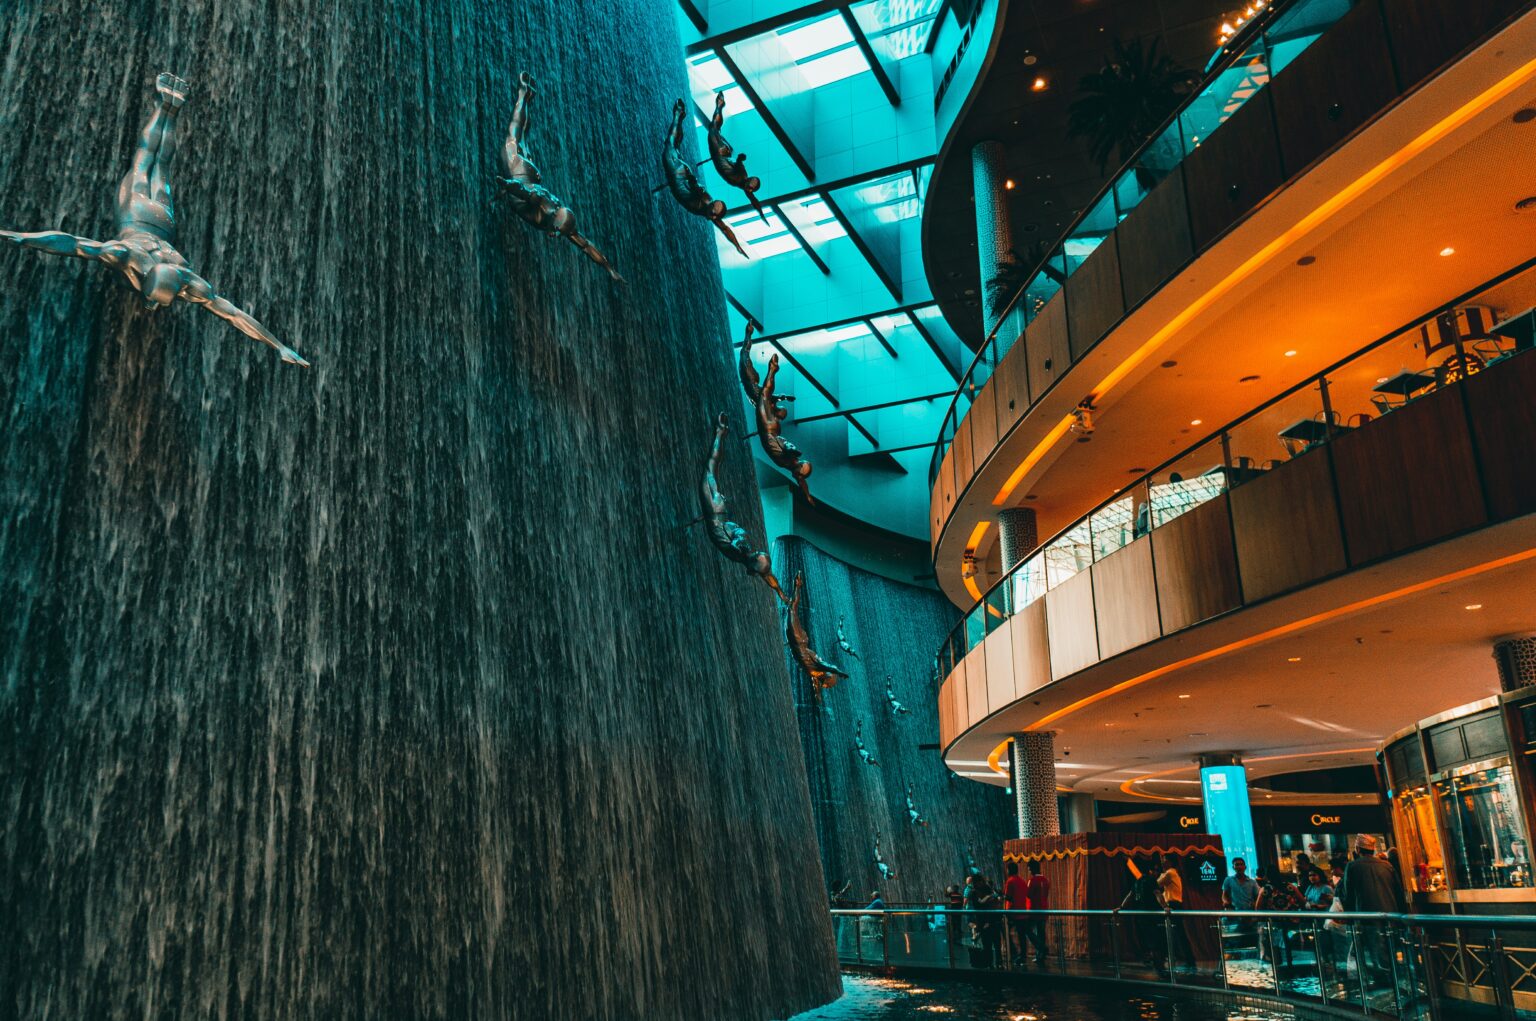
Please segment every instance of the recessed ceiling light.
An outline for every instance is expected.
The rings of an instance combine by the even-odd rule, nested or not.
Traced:
[[[1256,704],[1255,707],[1257,709],[1263,709],[1272,708],[1274,704],[1268,703],[1264,703],[1260,704]]]
[[[1453,255],[1456,251],[1453,247],[1448,246],[1440,250],[1439,254],[1443,257],[1447,257]]]
[[[1207,732],[1192,732],[1187,735],[1190,737],[1201,737],[1208,736]]]
[[[1316,257],[1311,255],[1307,255],[1297,259],[1297,265],[1302,266],[1309,266],[1316,262]]]
[[[1161,363],[1161,368],[1169,368],[1176,367],[1178,363],[1176,360],[1168,360]]]
[[[1514,206],[1514,209],[1519,212],[1524,212],[1536,207],[1536,196],[1530,196],[1517,201]]]
[[[1191,695],[1187,694],[1182,694],[1177,697],[1180,699],[1188,699],[1192,697]]]
[[[1380,377],[1375,381],[1379,384],[1387,382],[1389,377]]]
[[[1004,186],[1006,190],[1013,190],[1015,187],[1015,181],[1010,178],[1005,180]]]
[[[1284,357],[1295,357],[1299,353],[1295,350],[1288,350],[1284,352]]]
[[[1287,661],[1293,663],[1301,661],[1301,657],[1288,657]]]
[[[1196,426],[1201,425],[1203,420],[1199,419],[1195,419],[1190,422],[1191,426]]]
[[[1480,610],[1484,605],[1476,602],[1475,604],[1469,604],[1465,605],[1464,609],[1469,610]]]
[[[1042,77],[1036,77],[1031,86],[1032,90],[1038,92],[1048,89],[1048,82],[1046,78]]]

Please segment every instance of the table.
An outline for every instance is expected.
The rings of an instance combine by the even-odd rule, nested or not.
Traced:
[[[1437,381],[1433,374],[1405,370],[1379,383],[1373,388],[1374,392],[1396,396],[1406,399],[1410,399],[1421,390],[1435,385]]]

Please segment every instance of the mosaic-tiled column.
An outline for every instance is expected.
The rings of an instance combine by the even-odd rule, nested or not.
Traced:
[[[1055,777],[1053,732],[1014,733],[1010,757],[1012,781],[1016,807],[1019,837],[1032,837],[1060,834],[1060,828]]]

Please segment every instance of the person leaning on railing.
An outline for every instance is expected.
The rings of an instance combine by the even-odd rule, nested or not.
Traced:
[[[1183,912],[1183,882],[1178,867],[1178,858],[1170,853],[1162,859],[1163,870],[1157,881],[1158,897],[1163,908],[1167,913]],[[1192,972],[1199,969],[1182,918],[1170,920],[1169,928],[1172,935],[1172,945],[1169,949],[1170,956],[1176,955]]]

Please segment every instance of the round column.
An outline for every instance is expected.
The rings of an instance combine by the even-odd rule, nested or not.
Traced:
[[[1499,640],[1493,644],[1493,654],[1497,667],[1502,691],[1508,692],[1536,684],[1536,634]]]
[[[1010,761],[1019,837],[1029,837],[1053,835],[1061,833],[1056,793],[1053,732],[1027,732],[1013,735]]]
[[[1036,514],[1033,508],[1019,508],[1004,509],[998,515],[999,537],[1002,567],[1005,572],[1017,565],[1033,552],[1039,545]]]
[[[984,329],[990,334],[1008,297],[1002,295],[995,310],[990,299],[988,283],[996,277],[1013,247],[1013,239],[1007,199],[1005,150],[1000,142],[983,140],[972,148],[974,202],[977,225],[977,247],[981,285],[981,304]]]

